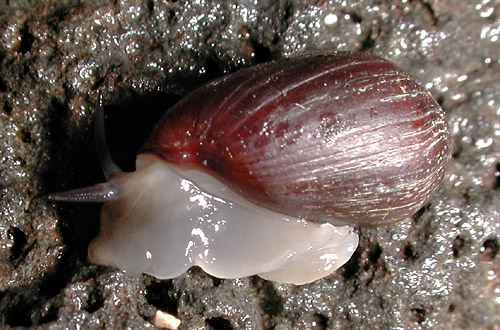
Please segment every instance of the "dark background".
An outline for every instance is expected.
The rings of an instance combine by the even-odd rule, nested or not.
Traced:
[[[458,0],[260,1],[12,1],[0,0],[0,261],[0,327],[5,328],[20,326],[56,329],[151,328],[150,318],[158,308],[182,319],[181,329],[459,329],[497,329],[500,323],[500,265],[498,251],[500,223],[500,1]],[[360,230],[361,244],[349,263],[329,277],[304,286],[280,285],[254,277],[232,280],[217,280],[194,268],[177,279],[161,281],[145,275],[132,278],[119,271],[89,264],[86,260],[87,243],[98,233],[99,205],[53,204],[39,195],[89,185],[104,181],[97,159],[93,135],[93,113],[100,92],[104,97],[108,138],[112,154],[123,169],[133,170],[135,155],[157,119],[187,92],[214,78],[257,63],[301,53],[325,50],[353,50],[369,52],[387,58],[408,71],[431,92],[447,113],[455,145],[452,163],[444,180],[426,207],[411,219],[391,226]]]

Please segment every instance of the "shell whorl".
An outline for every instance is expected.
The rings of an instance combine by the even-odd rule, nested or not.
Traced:
[[[167,161],[183,167],[194,167],[213,174],[238,193],[261,206],[293,216],[336,224],[367,225],[396,221],[409,217],[423,205],[441,180],[451,154],[450,139],[444,112],[430,94],[405,72],[384,59],[362,53],[341,52],[311,55],[280,60],[245,69],[219,79],[192,92],[166,113],[143,148],[143,152],[154,153]]]

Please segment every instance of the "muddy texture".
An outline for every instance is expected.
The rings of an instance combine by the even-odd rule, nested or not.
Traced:
[[[0,213],[0,328],[79,329],[154,328],[150,321],[157,308],[181,318],[181,329],[459,329],[485,329],[500,325],[500,73],[500,4],[499,0],[331,1],[141,1],[0,1]],[[195,267],[177,279],[161,281],[148,276],[131,277],[115,269],[88,264],[86,248],[98,231],[99,205],[49,203],[42,195],[51,192],[95,184],[104,180],[96,155],[93,134],[93,113],[100,93],[104,98],[110,149],[120,166],[131,171],[136,153],[157,119],[186,93],[212,79],[247,66],[290,55],[323,50],[363,50],[387,58],[408,71],[430,91],[446,111],[455,144],[453,160],[444,181],[427,205],[411,219],[395,225],[359,230],[361,243],[352,260],[331,276],[305,286],[281,285],[254,277],[232,280],[216,280]]]

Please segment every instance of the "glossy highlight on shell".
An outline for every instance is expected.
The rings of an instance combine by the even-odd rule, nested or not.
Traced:
[[[441,180],[451,156],[451,143],[444,112],[430,94],[401,69],[384,59],[363,53],[335,52],[289,58],[247,68],[214,81],[194,91],[165,113],[137,158],[136,172],[121,173],[109,157],[105,144],[102,106],[97,113],[96,128],[101,163],[108,179],[106,183],[49,196],[51,200],[105,202],[102,211],[100,233],[89,246],[89,259],[95,263],[121,268],[133,274],[146,273],[161,278],[174,278],[193,266],[199,266],[209,274],[223,278],[234,278],[255,275],[277,282],[303,284],[328,275],[344,264],[355,251],[359,240],[352,228],[399,221],[409,217],[424,205]]]

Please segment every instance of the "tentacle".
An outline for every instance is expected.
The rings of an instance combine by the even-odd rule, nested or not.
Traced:
[[[95,112],[95,138],[99,161],[102,169],[106,178],[107,182],[88,187],[80,188],[68,191],[49,194],[47,198],[52,201],[75,202],[100,202],[115,201],[119,199],[120,181],[119,177],[122,171],[113,160],[110,155],[106,140],[103,105],[102,95],[99,95],[99,104]]]
[[[104,174],[107,180],[119,173],[123,172],[114,161],[110,155],[105,132],[105,127],[103,106],[102,93],[99,96],[99,104],[96,110],[95,115],[95,138],[99,161]]]
[[[119,199],[119,184],[117,180],[113,180],[108,182],[95,185],[96,186],[85,187],[63,192],[54,193],[47,195],[47,198],[52,201],[75,202],[100,202],[115,201]]]

